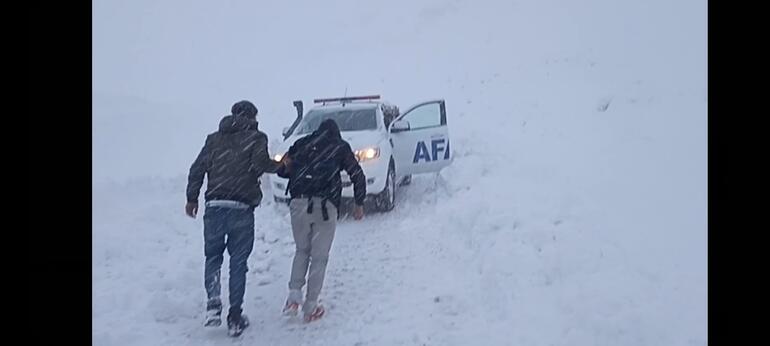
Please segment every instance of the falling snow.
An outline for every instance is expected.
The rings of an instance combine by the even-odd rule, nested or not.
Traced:
[[[360,3],[349,0],[277,2],[203,2],[142,0],[127,2],[94,1],[92,336],[96,345],[706,345],[706,9],[704,1],[507,1],[433,0]],[[255,210],[256,240],[249,260],[244,310],[253,323],[239,339],[228,338],[224,327],[204,329],[205,292],[203,285],[203,206],[196,220],[184,215],[186,175],[203,142],[236,100],[249,99],[257,105],[260,130],[268,134],[271,157],[281,142],[281,129],[296,119],[292,100],[342,95],[349,88],[348,95],[378,93],[401,108],[430,99],[445,98],[454,162],[439,174],[414,175],[411,184],[397,190],[396,207],[389,213],[369,213],[360,222],[345,214],[337,226],[321,298],[328,311],[322,320],[307,324],[281,316],[294,248],[288,207],[273,202],[269,174],[262,177],[263,205]],[[227,298],[228,260],[222,268],[222,296]]]

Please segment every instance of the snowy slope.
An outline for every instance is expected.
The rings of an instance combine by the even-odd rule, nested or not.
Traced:
[[[94,55],[93,329],[94,345],[470,345],[706,345],[706,22],[704,1],[551,1],[401,1],[352,6],[350,1],[309,2],[295,8],[281,2],[193,2],[181,7],[172,2],[94,3]],[[422,175],[400,193],[394,212],[369,215],[362,222],[344,221],[338,227],[322,298],[330,308],[327,318],[307,326],[278,316],[285,297],[293,245],[287,210],[268,201],[256,211],[258,240],[250,260],[245,308],[254,323],[240,341],[227,338],[223,329],[209,330],[200,327],[204,307],[202,221],[183,216],[185,173],[205,138],[236,99],[249,98],[259,106],[261,126],[274,141],[293,116],[290,100],[339,95],[348,86],[348,94],[379,93],[402,107],[437,96],[446,99],[455,162],[438,178]]]

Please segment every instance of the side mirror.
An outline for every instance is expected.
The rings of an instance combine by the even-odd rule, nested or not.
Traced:
[[[408,121],[404,120],[400,120],[393,123],[391,128],[391,132],[394,133],[408,131],[410,130],[410,126]]]

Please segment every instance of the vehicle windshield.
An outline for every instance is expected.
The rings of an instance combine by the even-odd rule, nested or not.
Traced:
[[[309,111],[298,126],[296,134],[306,134],[315,131],[320,125],[320,123],[327,119],[333,119],[339,127],[341,132],[350,131],[375,130],[377,128],[376,115],[376,108],[356,109],[350,109],[339,108],[335,109],[317,109]]]

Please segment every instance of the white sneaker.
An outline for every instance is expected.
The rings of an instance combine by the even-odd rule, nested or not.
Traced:
[[[307,311],[305,312],[304,317],[305,322],[311,322],[319,319],[323,316],[325,312],[325,308],[321,304],[317,304],[311,309],[313,310]]]
[[[301,290],[290,290],[289,296],[283,309],[283,315],[296,316],[298,313],[299,307],[302,303],[302,294]]]

